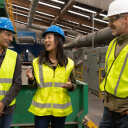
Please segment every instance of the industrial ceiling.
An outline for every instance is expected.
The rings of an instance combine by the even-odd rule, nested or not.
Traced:
[[[92,30],[97,31],[104,28],[108,26],[108,22],[102,20],[105,15],[106,17],[108,7],[109,5],[113,0],[12,0],[12,5],[15,21],[16,23],[23,24],[30,28],[40,29],[44,30],[51,25],[57,25],[61,27],[66,31],[67,31],[67,35],[68,37],[73,39],[77,37],[79,35],[77,34],[87,35],[88,33],[92,33]]]

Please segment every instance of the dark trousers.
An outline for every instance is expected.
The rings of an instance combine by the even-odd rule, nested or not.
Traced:
[[[122,115],[121,117],[120,113],[115,112],[111,111],[109,111],[105,106],[104,108],[104,112],[101,120],[99,126],[99,128],[128,128],[128,115]]]
[[[0,117],[0,128],[10,128],[13,118],[13,114],[15,113],[12,113],[8,115],[2,115],[2,117]]]
[[[35,116],[35,128],[49,128],[50,121],[51,123],[51,128],[64,128],[65,122],[66,117],[61,117],[47,116]]]

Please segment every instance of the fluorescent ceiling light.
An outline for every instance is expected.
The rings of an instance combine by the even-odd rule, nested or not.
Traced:
[[[15,22],[27,25],[27,23],[21,21],[15,20]]]
[[[34,19],[42,21],[43,20],[35,17],[34,18]]]
[[[61,8],[56,6],[45,3],[41,2],[38,3],[40,4],[54,8],[58,9],[62,9]]]
[[[71,27],[69,27],[59,24],[55,24],[61,27],[65,27],[66,28],[71,29]]]
[[[95,15],[96,12],[91,10],[80,7],[79,6],[73,5],[73,7],[79,9],[83,11],[88,11],[86,12],[94,13]]]
[[[88,18],[89,18],[89,16],[78,13],[70,10],[67,11],[73,14],[75,14],[81,16]]]
[[[82,26],[87,27],[92,29],[93,27],[82,24]],[[94,28],[95,30],[99,30],[100,29]]]
[[[105,21],[95,18],[93,19],[100,22],[102,22],[108,24],[110,22]]]
[[[27,10],[31,10],[28,8],[17,5],[13,4],[11,5],[19,8],[21,8]]]
[[[106,17],[107,15],[102,14],[98,14],[101,16]]]
[[[45,21],[45,20],[34,17],[35,20],[43,21],[44,22],[48,22],[49,24],[49,21]]]
[[[77,24],[78,25],[80,23],[68,20],[65,20],[71,23]]]
[[[87,33],[87,32],[76,29],[74,30],[77,30],[79,32]]]
[[[26,15],[16,12],[13,11],[13,13],[26,17],[28,17],[28,15]]]
[[[55,2],[57,3],[64,4],[66,3],[58,0],[50,0]]]
[[[38,11],[35,12],[48,16],[52,17],[56,17],[54,15],[50,15],[50,14]]]
[[[75,38],[77,37],[69,34],[67,35],[70,37]]]

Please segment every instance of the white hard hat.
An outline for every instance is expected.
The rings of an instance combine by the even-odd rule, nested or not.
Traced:
[[[109,6],[108,12],[107,16],[102,19],[107,20],[109,16],[118,15],[122,14],[123,13],[128,13],[128,0],[114,0]]]

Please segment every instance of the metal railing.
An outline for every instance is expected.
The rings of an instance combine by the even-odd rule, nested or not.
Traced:
[[[75,65],[74,68],[74,74],[76,79],[82,81],[83,79],[83,66],[81,65]]]
[[[13,11],[11,3],[11,0],[5,0],[7,11],[8,14],[10,19],[12,21],[14,28],[15,33],[16,31],[16,27],[14,17]],[[15,40],[17,40],[17,34],[15,34]]]

